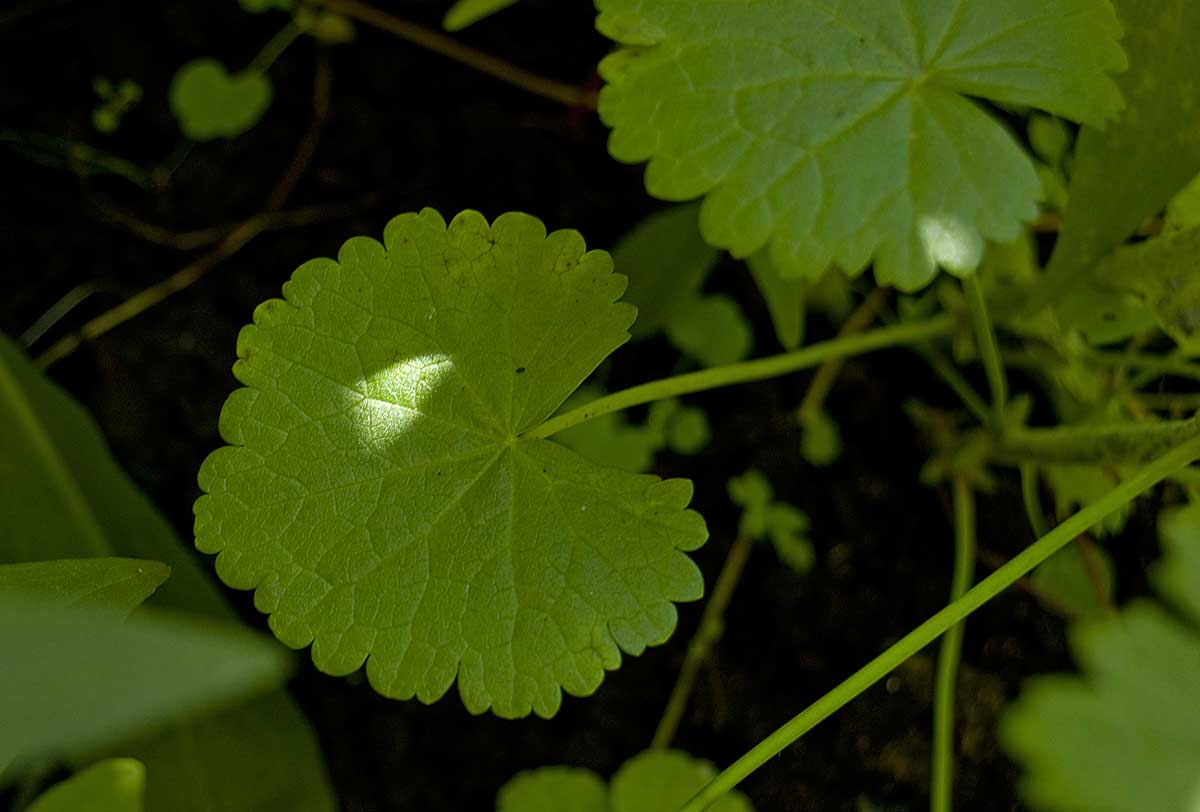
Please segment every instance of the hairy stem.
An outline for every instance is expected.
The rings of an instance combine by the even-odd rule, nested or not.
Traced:
[[[931,812],[950,812],[952,805],[954,746],[955,697],[965,620],[951,627],[942,639],[937,662],[934,691],[932,760],[931,765]],[[956,476],[953,482],[954,521],[955,527],[955,554],[950,596],[951,603],[960,600],[970,587],[975,567],[976,537],[975,503],[973,490],[964,476]]]
[[[1036,462],[1055,464],[1135,464],[1145,462],[1192,437],[1200,435],[1200,416],[1189,419],[1094,426],[1077,425],[1011,430],[998,439],[991,456],[995,461],[1004,464],[1018,464]]]
[[[899,665],[1010,586],[1077,536],[1178,470],[1200,458],[1200,437],[1193,437],[1137,471],[1134,475],[1060,524],[952,603],[931,617],[846,680],[782,726],[723,771],[682,807],[678,812],[701,812],[749,775],[826,718],[883,678]]]
[[[705,607],[697,631],[689,644],[686,656],[662,717],[653,736],[651,747],[656,748],[668,747],[678,728],[700,669],[723,632],[725,612],[740,579],[754,543],[749,535],[741,535],[732,545],[715,585],[713,593]]]
[[[596,417],[635,406],[682,395],[776,377],[821,364],[831,359],[847,357],[885,348],[924,342],[951,334],[957,327],[954,317],[944,314],[927,320],[902,324],[818,343],[789,353],[707,369],[650,382],[613,393],[552,418],[522,434],[527,438],[545,438]]]
[[[1004,423],[1004,413],[1008,400],[1007,381],[997,340],[980,281],[976,273],[962,279],[978,349],[985,371],[992,397],[993,409],[992,425],[996,431],[1002,430]]]

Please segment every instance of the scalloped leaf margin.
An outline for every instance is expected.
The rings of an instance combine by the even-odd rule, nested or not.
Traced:
[[[432,209],[392,219],[381,243],[363,237],[348,240],[335,260],[321,259],[304,264],[284,287],[284,299],[265,301],[239,337],[235,376],[246,386],[232,393],[221,414],[220,431],[227,443],[201,466],[195,542],[203,552],[218,553],[217,572],[230,587],[256,590],[255,602],[280,640],[297,649],[312,643],[313,663],[329,674],[347,674],[364,665],[371,684],[384,696],[435,702],[455,681],[469,711],[511,717],[555,714],[563,692],[590,695],[622,657],[667,640],[676,623],[675,601],[696,600],[704,590],[698,569],[686,554],[708,538],[702,517],[687,509],[692,483],[601,468],[551,440],[521,438],[522,433],[544,421],[627,336],[636,310],[617,301],[626,284],[604,251],[587,251],[577,231],[547,232],[531,215],[509,212],[490,224],[476,211],[461,212],[449,225]]]

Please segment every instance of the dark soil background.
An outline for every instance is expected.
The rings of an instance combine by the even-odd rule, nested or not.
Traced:
[[[236,332],[304,259],[333,254],[349,235],[377,235],[393,214],[433,205],[446,214],[473,207],[492,217],[509,210],[531,211],[552,227],[578,227],[592,246],[604,248],[659,204],[644,193],[640,168],[617,165],[605,152],[606,130],[594,115],[546,102],[362,25],[356,42],[324,50],[333,76],[330,114],[310,166],[286,207],[345,203],[342,215],[313,225],[265,232],[196,284],[54,365],[50,374],[93,411],[123,464],[187,539],[200,461],[218,444],[217,415],[231,388]],[[692,477],[712,539],[696,557],[711,583],[733,539],[738,518],[725,493],[725,479],[755,464],[769,473],[783,497],[810,513],[819,565],[808,577],[791,573],[766,546],[755,551],[727,617],[727,631],[695,692],[675,744],[725,765],[944,604],[953,550],[946,494],[919,485],[916,474],[929,453],[901,407],[910,396],[951,408],[953,400],[914,355],[892,352],[850,362],[828,403],[846,441],[844,456],[826,471],[802,463],[793,413],[810,375],[695,396],[716,428],[714,445],[696,459],[661,457],[659,474]],[[104,213],[119,207],[166,229],[182,231],[238,221],[260,211],[307,127],[318,46],[303,38],[271,70],[277,98],[262,124],[236,140],[195,145],[162,190],[146,191],[112,175],[87,177],[0,144],[0,330],[18,336],[68,290],[92,281],[100,289],[35,345],[34,354],[88,319],[176,271],[196,255],[143,240]],[[518,770],[559,762],[586,766],[606,775],[648,744],[700,614],[700,605],[687,605],[672,642],[626,662],[591,699],[568,698],[553,721],[471,718],[452,693],[433,707],[383,700],[362,681],[329,678],[307,666],[292,685],[319,735],[335,785],[347,812],[489,809],[497,788]],[[233,0],[153,3],[30,0],[0,4],[0,129],[9,141],[35,133],[85,142],[150,169],[172,155],[181,140],[166,103],[166,87],[179,64],[204,54],[243,66],[286,20],[281,14],[244,15]],[[927,805],[932,652],[925,652],[811,733],[743,784],[761,812],[796,810],[917,810]],[[1016,771],[996,747],[996,716],[1027,674],[1068,667],[1062,622],[1014,590],[969,619],[959,700],[958,804],[980,812],[1014,809]],[[462,35],[464,40],[548,76],[596,88],[595,65],[609,46],[592,28],[593,12],[586,0],[529,0]],[[981,501],[981,545],[1007,559],[1031,540],[1012,481]],[[137,80],[147,95],[112,137],[92,130],[93,77]],[[758,323],[755,354],[778,352],[762,303],[740,264],[726,260],[709,284],[735,296]],[[663,342],[616,354],[612,381],[621,385],[669,374],[676,359]],[[385,5],[391,12],[436,26],[447,0],[410,0]],[[250,624],[266,628],[245,594],[231,595]],[[1146,550],[1150,520],[1139,513],[1130,533]],[[811,323],[812,337],[830,336],[837,325]],[[1136,553],[1122,570],[1140,573]]]

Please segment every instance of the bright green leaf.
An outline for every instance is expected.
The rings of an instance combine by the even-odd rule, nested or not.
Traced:
[[[167,523],[116,464],[91,416],[76,402],[47,380],[8,338],[0,335],[0,424],[17,430],[0,432],[0,562],[30,562],[45,558],[73,559],[82,556],[123,556],[164,561],[172,575],[150,599],[150,604],[224,620],[237,619],[216,586]],[[239,706],[168,728],[146,740],[125,745],[120,755],[133,755],[149,767],[147,794],[150,809],[192,812],[332,812],[336,807],[313,733],[295,703],[280,690]]]
[[[683,551],[698,548],[707,537],[701,516],[687,510],[691,483],[600,468],[554,442],[520,436],[546,419],[608,354],[627,339],[634,308],[616,302],[624,286],[605,252],[587,252],[576,231],[546,232],[539,220],[524,214],[504,214],[491,226],[477,212],[463,212],[448,226],[430,209],[391,220],[382,244],[364,237],[348,241],[335,261],[317,259],[302,266],[284,288],[284,300],[265,301],[240,336],[235,374],[246,387],[232,393],[221,415],[221,434],[231,445],[212,453],[201,468],[196,530],[198,548],[220,553],[216,568],[228,585],[250,590],[279,638],[295,648],[311,643],[316,666],[331,674],[347,674],[364,665],[372,686],[385,696],[434,702],[456,681],[467,709],[509,717],[556,712],[562,692],[587,696],[622,657],[667,640],[677,620],[673,601],[694,600],[703,593],[699,571]]]
[[[1078,296],[1093,265],[1133,234],[1144,221],[1157,214],[1173,196],[1200,171],[1200,106],[1195,102],[1200,51],[1200,5],[1191,0],[1116,0],[1115,4],[1125,32],[1123,42],[1132,66],[1116,79],[1126,100],[1126,109],[1117,122],[1101,131],[1085,125],[1078,138],[1071,169],[1070,198],[1063,226],[1048,267],[1047,297]],[[1089,308],[1081,306],[1067,312],[1086,316]]]
[[[746,263],[767,306],[779,342],[786,349],[794,349],[802,342],[804,333],[806,291],[810,284],[807,279],[800,277],[784,277],[770,257],[768,251],[761,250],[748,257]]]
[[[706,194],[700,225],[708,241],[744,258],[765,247],[783,274],[816,278],[832,261],[853,274],[874,259],[876,281],[913,291],[931,281],[938,265],[960,274],[972,271],[986,239],[1007,242],[1016,237],[1022,221],[1035,218],[1039,184],[1030,159],[1005,129],[972,99],[1035,106],[1067,118],[1101,126],[1120,110],[1121,96],[1107,73],[1126,66],[1116,40],[1121,30],[1108,0],[936,0],[921,3],[863,0],[833,5],[815,0],[769,0],[733,3],[722,0],[597,0],[599,30],[626,47],[601,62],[600,116],[613,130],[608,149],[621,162],[649,161],[645,185],[654,196],[677,201]]]
[[[121,758],[101,761],[88,767],[70,778],[55,785],[43,793],[26,808],[26,812],[142,812],[146,779],[145,765],[135,759]]]
[[[841,454],[842,446],[840,430],[838,425],[824,409],[804,410],[798,414],[798,420],[801,430],[801,454],[809,464],[819,467],[826,467],[835,462]]]
[[[612,778],[610,792],[611,812],[673,812],[687,801],[717,774],[711,763],[674,750],[653,749],[644,752],[625,762]],[[730,792],[708,807],[709,812],[753,812],[747,797],[735,790]]]
[[[614,264],[630,280],[623,299],[639,308],[637,318],[631,330],[634,340],[644,338],[658,331],[678,312],[696,299],[700,288],[718,260],[720,252],[706,243],[700,235],[698,224],[699,204],[690,204],[670,207],[650,215],[623,236],[613,249]]]
[[[742,360],[750,353],[753,341],[752,327],[735,301],[721,293],[692,300],[673,314],[666,325],[667,337],[679,351],[706,366],[718,366]]]
[[[674,750],[653,749],[645,751],[626,761],[613,777],[609,787],[591,771],[567,767],[545,767],[519,774],[502,787],[497,798],[497,812],[674,812],[717,774],[711,763]],[[709,807],[709,812],[752,812],[752,806],[743,794],[734,790]]]
[[[36,596],[56,605],[100,608],[129,613],[149,597],[170,575],[170,568],[160,562],[112,557],[75,560],[58,560],[0,565],[0,594],[11,595],[19,593]]]
[[[492,15],[515,4],[519,0],[458,0],[444,16],[443,27],[448,31],[457,31],[467,27],[484,18]]]
[[[16,751],[27,757],[76,752],[98,747],[171,718],[182,718],[200,708],[218,707],[277,684],[287,675],[289,659],[274,642],[230,624],[202,623],[179,616],[140,612],[127,620],[123,613],[83,606],[65,607],[30,598],[0,597],[0,651],[18,653],[5,656],[4,689],[0,694],[0,752]]]
[[[1115,567],[1110,557],[1101,547],[1092,544],[1087,550],[1078,542],[1054,554],[1031,573],[1030,580],[1038,596],[1048,598],[1054,608],[1064,608],[1077,618],[1096,616],[1108,611],[1114,590]]]
[[[184,135],[196,141],[206,141],[218,138],[233,138],[247,131],[257,124],[271,103],[273,93],[270,79],[261,72],[248,71],[232,75],[216,60],[204,58],[191,61],[178,70],[169,87],[169,103]]]
[[[1194,589],[1200,582],[1200,536],[1193,523],[1190,531],[1166,540],[1166,554],[1156,574],[1166,596],[1179,600],[1177,588],[1186,585],[1183,606],[1191,606],[1190,625],[1152,601],[1141,600],[1123,609],[1117,618],[1079,624],[1071,628],[1071,644],[1083,674],[1039,677],[1029,683],[1002,723],[1002,741],[1027,771],[1023,784],[1024,795],[1033,806],[1055,812],[1195,812],[1200,806],[1200,627],[1200,610]]]
[[[508,781],[500,790],[497,797],[496,812],[610,812],[607,787],[601,778],[589,770],[563,766],[550,766],[521,773]]]

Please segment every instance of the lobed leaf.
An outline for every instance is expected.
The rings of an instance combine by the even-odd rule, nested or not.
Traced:
[[[1116,39],[1121,31],[1109,0],[933,0],[926,2],[859,0],[834,4],[818,0],[771,0],[731,3],[724,0],[597,0],[599,30],[626,47],[601,62],[600,116],[613,130],[608,149],[618,161],[647,162],[646,187],[656,197],[679,201],[705,195],[700,227],[708,241],[744,258],[763,248],[785,275],[815,278],[832,262],[853,274],[874,260],[876,281],[912,291],[930,282],[938,265],[960,275],[978,265],[984,239],[1009,242],[1017,236],[1021,222],[1035,217],[1040,184],[1030,160],[1007,130],[973,99],[1036,107],[1099,127],[1114,116],[1122,104],[1119,92],[1107,74],[1126,65]]]
[[[371,684],[385,696],[434,702],[456,681],[466,708],[507,717],[554,714],[562,694],[589,695],[622,657],[667,640],[677,620],[673,601],[695,600],[703,593],[699,571],[684,552],[701,546],[707,535],[700,515],[686,510],[692,485],[598,467],[554,442],[521,436],[544,421],[606,356],[627,339],[634,308],[616,302],[624,286],[605,252],[586,252],[578,232],[546,230],[530,215],[509,213],[490,224],[477,212],[463,212],[449,224],[428,209],[392,219],[381,243],[363,237],[348,241],[334,260],[305,263],[284,287],[284,299],[264,302],[240,336],[235,374],[246,387],[232,393],[221,415],[221,434],[230,445],[211,454],[199,473],[204,494],[196,503],[196,544],[201,550],[218,554],[217,571],[231,587],[256,590],[255,601],[280,639],[295,648],[311,644],[314,663],[329,674],[347,674],[364,665]]]

